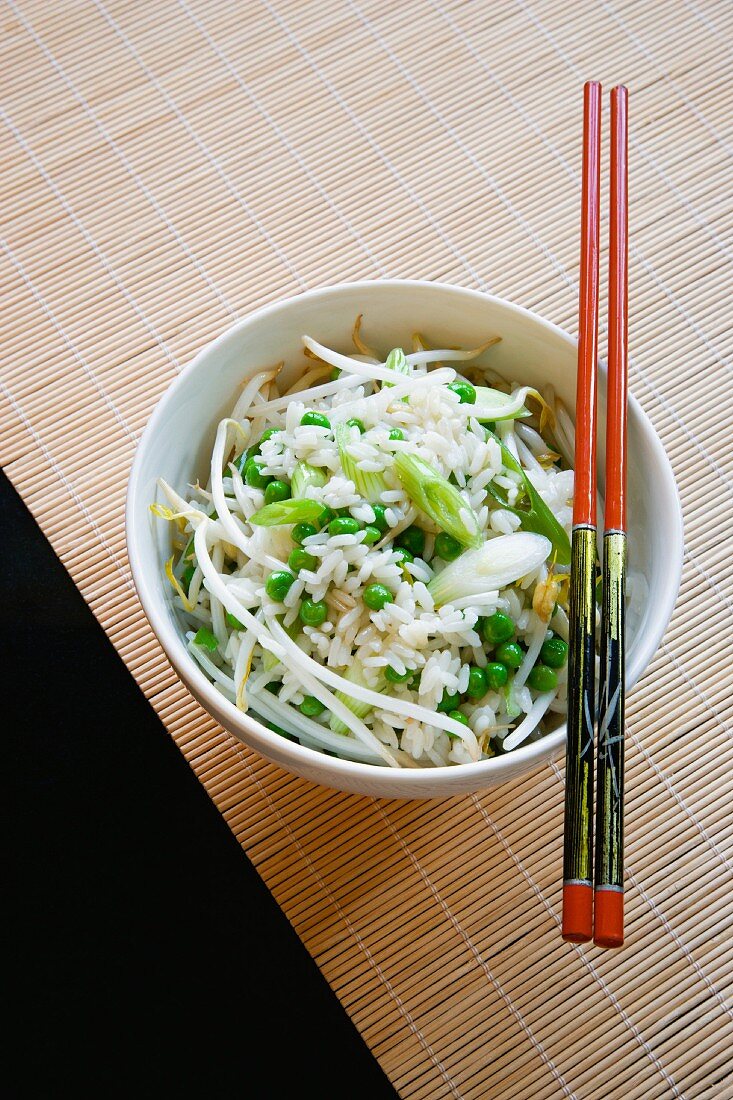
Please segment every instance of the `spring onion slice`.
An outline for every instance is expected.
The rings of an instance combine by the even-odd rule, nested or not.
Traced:
[[[357,490],[364,499],[371,503],[375,503],[379,501],[382,495],[389,487],[382,473],[374,471],[365,471],[360,468],[357,461],[349,454],[348,446],[352,438],[352,431],[356,432],[359,429],[352,429],[346,424],[339,424],[334,431],[344,476],[353,482]]]
[[[327,482],[328,478],[324,470],[315,467],[305,462],[298,462],[295,467],[291,479],[291,495],[293,499],[305,498],[309,487],[322,488]]]
[[[359,718],[362,719],[373,710],[371,704],[356,700],[342,691],[336,692],[336,697],[347,706],[349,710]],[[356,683],[368,688],[369,686],[364,675],[363,668],[358,660],[354,660],[344,674],[344,678],[351,683]],[[348,728],[345,723],[332,714],[329,723],[331,730],[335,733],[342,735],[348,733]]]
[[[426,586],[437,607],[458,600],[491,592],[496,592],[535,571],[547,558],[552,550],[550,540],[541,535],[529,532],[517,532],[492,538],[478,548],[466,551],[434,577]]]
[[[416,455],[401,452],[395,455],[394,468],[401,483],[413,503],[442,529],[454,537],[464,546],[477,547],[481,545],[481,532],[478,518],[458,490],[432,466]]]
[[[205,648],[211,652],[215,652],[218,646],[218,642],[216,636],[207,627],[201,627],[197,632],[193,640],[194,644]]]
[[[271,671],[282,663],[280,657],[276,656],[269,650],[263,647],[262,652],[262,666],[265,671]],[[283,627],[286,631],[289,637],[294,640],[300,633],[301,629],[301,622],[296,617],[295,621],[288,626]],[[277,622],[281,622],[280,616]]]
[[[254,525],[264,527],[318,521],[324,510],[324,504],[308,499],[289,499],[287,500],[266,505],[251,516],[249,522]]]
[[[409,376],[412,372],[408,364],[404,351],[400,348],[395,348],[389,354],[385,363],[386,368],[400,374]],[[389,387],[395,384],[391,382],[384,382],[383,385]]]
[[[504,508],[518,517],[524,530],[542,535],[549,539],[555,551],[557,564],[570,565],[571,547],[568,535],[548,506],[544,502],[518,461],[494,433],[490,433],[501,448],[503,466],[520,477],[529,504],[527,508],[519,508],[509,505],[506,491],[491,482],[487,485],[487,492]]]
[[[508,718],[512,721],[522,713],[521,708],[516,701],[513,692],[514,685],[512,677],[502,690],[505,701],[505,707]]]

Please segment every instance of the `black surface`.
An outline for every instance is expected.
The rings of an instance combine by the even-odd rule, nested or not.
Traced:
[[[2,1077],[12,1096],[147,1094],[153,1088],[166,1097],[180,1090],[207,1097],[291,1096],[305,1091],[318,1097],[392,1098],[396,1095],[309,956],[101,630],[33,520],[3,474],[0,489],[5,716],[14,699],[22,718],[4,723],[4,768],[9,780],[9,872],[5,893],[7,959],[5,999],[13,1017]]]

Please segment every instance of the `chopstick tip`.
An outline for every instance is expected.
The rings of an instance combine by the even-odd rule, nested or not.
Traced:
[[[596,946],[612,949],[622,947],[624,940],[624,895],[622,890],[597,888],[595,892],[594,905],[594,933],[593,938]]]
[[[589,942],[592,938],[593,932],[593,888],[589,883],[571,882],[564,882],[563,890],[562,937],[566,942],[579,943]]]

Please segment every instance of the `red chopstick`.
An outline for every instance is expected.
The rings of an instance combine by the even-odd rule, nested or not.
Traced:
[[[603,591],[599,696],[598,763],[594,913],[594,943],[604,947],[620,947],[624,937],[623,853],[625,613],[626,536],[626,440],[628,349],[627,322],[628,276],[628,91],[621,85],[611,91],[609,302],[608,375]]]
[[[601,83],[590,81],[584,86],[584,114],[578,358],[576,391],[575,476],[570,593],[570,637],[568,685],[562,936],[572,942],[588,942],[593,936],[593,794],[594,765],[595,665],[596,470],[596,391],[598,336],[600,205]]]

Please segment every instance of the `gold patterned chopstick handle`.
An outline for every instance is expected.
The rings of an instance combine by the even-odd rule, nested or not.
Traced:
[[[597,547],[595,526],[579,525],[573,528],[572,543],[568,685],[563,892],[563,937],[574,942],[584,942],[592,936],[593,870],[593,800],[595,681],[595,571]]]
[[[624,837],[623,808],[624,785],[625,645],[625,590],[627,539],[624,531],[607,531],[604,536],[603,589],[600,678],[599,687],[595,875],[595,941],[604,946],[620,946],[623,940],[623,859]]]

